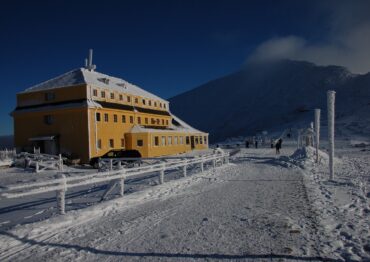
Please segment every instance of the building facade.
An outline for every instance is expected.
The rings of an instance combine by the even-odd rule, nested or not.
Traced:
[[[27,89],[17,95],[17,107],[12,113],[14,120],[14,130],[15,144],[18,151],[30,151],[35,147],[40,147],[41,152],[52,154],[62,154],[71,158],[80,159],[82,163],[86,163],[93,157],[101,156],[113,149],[137,149],[143,157],[152,157],[182,153],[197,149],[208,149],[208,134],[193,128],[171,113],[169,106],[169,102],[134,85],[124,80],[97,72],[90,65],[72,71]]]

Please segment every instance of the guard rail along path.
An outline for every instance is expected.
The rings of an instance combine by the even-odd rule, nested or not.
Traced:
[[[217,164],[222,165],[229,162],[229,153],[217,153],[211,155],[201,156],[189,159],[185,159],[173,162],[154,164],[145,166],[130,168],[123,168],[116,170],[111,170],[104,172],[99,172],[91,174],[66,178],[65,174],[59,174],[59,177],[51,181],[30,183],[22,185],[9,186],[0,191],[0,198],[17,198],[49,192],[56,191],[56,196],[58,211],[59,214],[65,214],[65,194],[69,187],[70,188],[88,185],[103,182],[109,182],[113,181],[117,182],[120,188],[120,196],[123,196],[124,192],[124,181],[128,178],[153,172],[158,172],[159,183],[164,184],[165,171],[181,168],[183,176],[187,177],[187,166],[192,165],[199,164],[202,173],[204,170],[204,163],[211,162],[213,168],[216,168]]]

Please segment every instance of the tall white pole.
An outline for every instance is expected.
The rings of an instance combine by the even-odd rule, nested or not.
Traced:
[[[316,163],[318,163],[319,157],[318,150],[319,150],[320,132],[320,116],[321,110],[319,109],[315,109],[315,134],[316,134],[315,138],[316,156]]]
[[[328,131],[329,151],[329,164],[330,180],[334,180],[334,129],[335,109],[335,91],[329,90],[327,93],[327,99],[328,119]]]

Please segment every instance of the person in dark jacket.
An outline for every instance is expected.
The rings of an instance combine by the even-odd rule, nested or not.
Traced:
[[[280,150],[282,146],[282,139],[280,138],[277,142],[275,146],[276,148],[276,154],[280,154]]]
[[[258,148],[258,140],[255,140],[255,148]]]
[[[245,147],[248,148],[249,148],[249,140],[246,140],[245,143]]]

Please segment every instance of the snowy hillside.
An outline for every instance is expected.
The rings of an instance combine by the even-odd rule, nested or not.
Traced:
[[[322,108],[324,119],[326,115],[326,90],[337,90],[337,119],[346,119],[356,117],[355,123],[360,125],[365,116],[370,116],[370,73],[363,75],[357,75],[350,73],[347,69],[337,66],[319,66],[306,62],[286,60],[276,62],[267,64],[251,64],[244,67],[240,71],[209,82],[192,90],[171,98],[171,111],[198,129],[209,132],[211,142],[223,140],[228,137],[233,137],[241,135],[252,135],[261,130],[281,130],[282,125],[288,126],[292,123],[307,123],[307,119],[312,119],[313,115],[312,108]],[[325,118],[322,124],[325,125]],[[370,126],[366,124],[366,129]]]

